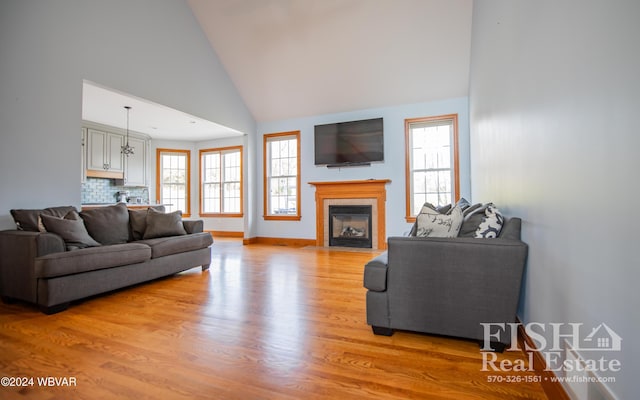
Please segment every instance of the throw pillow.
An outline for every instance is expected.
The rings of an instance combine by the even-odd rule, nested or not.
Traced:
[[[146,228],[142,239],[147,239],[170,236],[185,235],[187,234],[182,223],[182,216],[181,211],[177,211],[169,213],[163,213],[150,208],[147,213],[146,222]]]
[[[129,213],[125,204],[120,203],[112,206],[100,207],[83,211],[80,214],[89,234],[97,241],[104,245],[126,243],[129,239]]]
[[[428,202],[425,202],[422,207],[418,215],[424,211],[429,210],[437,211],[439,212],[435,206]],[[417,222],[417,217],[416,220],[412,226],[412,227],[408,235],[409,236],[416,236],[417,234],[418,225]]]
[[[460,206],[460,207],[463,212],[464,213],[466,209],[470,207],[471,205],[465,198],[461,197],[456,204],[456,205]]]
[[[475,237],[475,233],[485,217],[485,213],[486,209],[489,205],[493,206],[493,203],[489,203],[483,204],[477,203],[467,208],[463,213],[463,221],[458,237]]]
[[[128,209],[129,215],[131,235],[131,240],[142,240],[147,226],[146,217],[147,219],[148,209],[140,210],[134,210]],[[154,206],[150,208],[162,213],[165,211],[165,207],[161,205],[159,206]]]
[[[477,229],[475,233],[475,238],[497,238],[499,235],[503,225],[504,225],[504,219],[502,215],[498,209],[492,205],[488,205],[486,209],[484,214],[484,218]]]
[[[10,210],[12,216],[16,224],[18,230],[38,232],[44,232],[43,226],[40,218],[41,214],[55,216],[61,218],[71,211],[76,211],[75,207],[71,206],[61,206],[59,207],[53,207],[42,209],[14,209]]]
[[[449,214],[441,214],[436,211],[423,208],[422,212],[417,217],[417,229],[416,236],[425,237],[456,237],[460,229],[463,219],[462,211],[459,206],[455,206],[451,210]]]
[[[63,218],[42,214],[41,217],[43,223],[47,231],[59,235],[65,242],[68,249],[75,248],[80,248],[100,246],[100,243],[96,242],[88,233],[83,222],[80,218],[76,211],[71,211]]]

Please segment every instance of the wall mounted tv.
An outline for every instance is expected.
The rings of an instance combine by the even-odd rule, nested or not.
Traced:
[[[357,165],[367,165],[373,162],[384,161],[383,118],[363,120],[317,125],[315,126],[314,135],[315,165],[326,165],[330,167],[337,167]]]

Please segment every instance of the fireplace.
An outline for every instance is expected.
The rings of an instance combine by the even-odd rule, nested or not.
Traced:
[[[331,205],[328,207],[329,215],[329,246],[337,246],[363,248],[372,248],[372,205]]]
[[[374,250],[381,250],[386,249],[386,232],[385,228],[386,214],[385,206],[386,196],[385,185],[392,181],[385,179],[369,179],[367,180],[358,180],[331,182],[309,182],[309,184],[314,185],[316,189],[315,197],[316,203],[316,246],[330,247],[330,237],[332,232],[330,226],[329,210],[329,206],[371,206],[371,225],[368,236],[371,243],[367,248]]]

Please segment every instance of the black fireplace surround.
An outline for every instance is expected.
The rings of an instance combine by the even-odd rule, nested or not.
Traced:
[[[372,248],[372,206],[368,205],[329,205],[329,246],[353,247],[358,248]]]

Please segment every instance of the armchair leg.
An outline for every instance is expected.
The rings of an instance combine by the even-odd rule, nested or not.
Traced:
[[[489,345],[492,351],[499,353],[503,353],[507,345],[503,343],[499,342],[491,341]],[[480,341],[479,342],[479,346],[482,348],[484,346],[484,342],[482,340]]]
[[[382,327],[376,326],[372,326],[373,333],[376,335],[387,336],[392,336],[394,332],[395,331],[391,328]]]
[[[16,301],[12,298],[5,296],[1,296],[1,299],[3,303],[8,304],[14,304],[15,302]]]
[[[44,313],[48,315],[50,315],[64,311],[69,307],[70,303],[66,302],[68,303],[62,303],[57,305],[46,307],[48,306],[40,306],[40,310]]]

